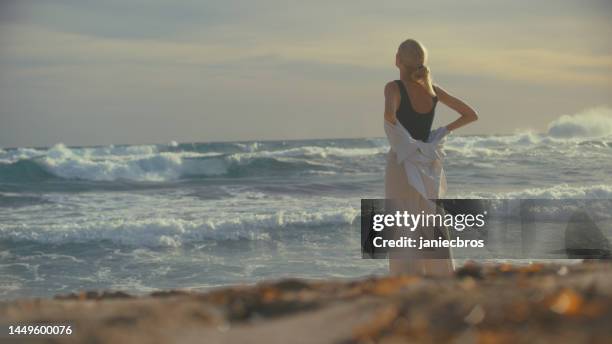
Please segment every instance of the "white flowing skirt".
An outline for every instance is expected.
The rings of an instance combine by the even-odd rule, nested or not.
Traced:
[[[431,203],[427,200],[413,187],[408,182],[404,165],[398,163],[396,153],[390,150],[387,155],[387,159],[385,174],[385,207],[387,212],[396,210],[403,211],[407,211],[411,214],[430,213],[436,209],[431,209]],[[430,250],[419,250],[414,249],[406,249],[392,250],[389,254],[390,259],[447,259],[451,257],[449,248],[438,248]],[[413,238],[418,242],[420,237],[427,239],[437,239],[436,231],[432,228],[424,227],[419,227],[413,232],[401,228],[389,228],[385,230],[394,231],[390,238],[398,238],[402,236],[407,236]],[[442,235],[448,238],[448,233],[443,228]]]

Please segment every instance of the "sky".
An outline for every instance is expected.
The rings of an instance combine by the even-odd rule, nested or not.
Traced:
[[[406,38],[417,38],[429,49],[429,65],[436,83],[476,108],[481,120],[457,131],[461,134],[501,134],[525,130],[546,131],[548,123],[559,117],[593,107],[612,106],[612,0],[585,0],[493,1],[488,0],[440,1],[340,1],[246,0],[242,1],[168,0],[0,0],[0,147],[30,146],[118,144],[324,138],[383,137],[383,85],[400,77],[394,62],[397,46]],[[458,115],[439,105],[434,125],[446,125]]]

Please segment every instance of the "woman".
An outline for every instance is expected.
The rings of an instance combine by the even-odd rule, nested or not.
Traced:
[[[426,64],[427,60],[427,52],[423,45],[412,39],[408,39],[399,46],[395,63],[400,72],[400,79],[387,83],[384,90],[385,100],[384,120],[386,132],[392,147],[387,156],[387,164],[385,174],[385,198],[393,201],[393,207],[415,214],[433,211],[429,199],[441,197],[445,188],[425,188],[406,176],[414,176],[416,167],[399,160],[397,152],[405,147],[398,146],[398,140],[393,140],[391,135],[398,130],[405,132],[409,143],[418,140],[423,144],[430,136],[436,106],[439,101],[454,110],[460,115],[458,119],[436,131],[436,137],[447,134],[476,120],[478,116],[472,108],[459,99],[449,94],[439,86],[433,85],[430,71]],[[390,272],[394,274],[400,273],[419,274],[434,276],[446,276],[453,273],[453,265],[449,249],[438,249],[434,251],[419,251],[411,249],[400,252],[390,252],[389,259]],[[417,238],[425,233],[424,229],[415,232]],[[441,170],[444,183],[443,170]],[[429,237],[434,238],[430,232]]]

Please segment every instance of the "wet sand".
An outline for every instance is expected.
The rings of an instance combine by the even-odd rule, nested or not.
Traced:
[[[311,281],[292,279],[266,282],[251,286],[226,287],[203,293],[176,291],[159,292],[137,297],[121,292],[88,292],[59,296],[52,299],[24,299],[0,303],[0,322],[2,326],[32,324],[71,324],[74,333],[69,336],[27,336],[11,337],[3,332],[0,342],[47,343],[359,343],[434,343],[443,342],[466,343],[612,343],[612,263],[591,262],[570,266],[537,264],[525,266],[497,265],[485,266],[469,264],[458,270],[455,277],[440,279],[425,278],[416,276],[374,277],[352,280]]]

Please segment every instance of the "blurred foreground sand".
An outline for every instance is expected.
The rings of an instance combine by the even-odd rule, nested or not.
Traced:
[[[572,343],[612,343],[612,263],[585,263],[576,265],[483,266],[470,264],[459,270],[454,278],[432,279],[413,276],[375,277],[346,281],[307,281],[295,279],[261,283],[253,286],[227,287],[203,293],[177,291],[159,292],[137,298],[120,292],[87,292],[48,299],[30,299],[0,303],[0,322],[1,326],[46,323],[54,324],[71,323],[74,333],[70,336],[12,337],[2,334],[1,343],[236,343],[431,343],[444,342],[467,343]]]

